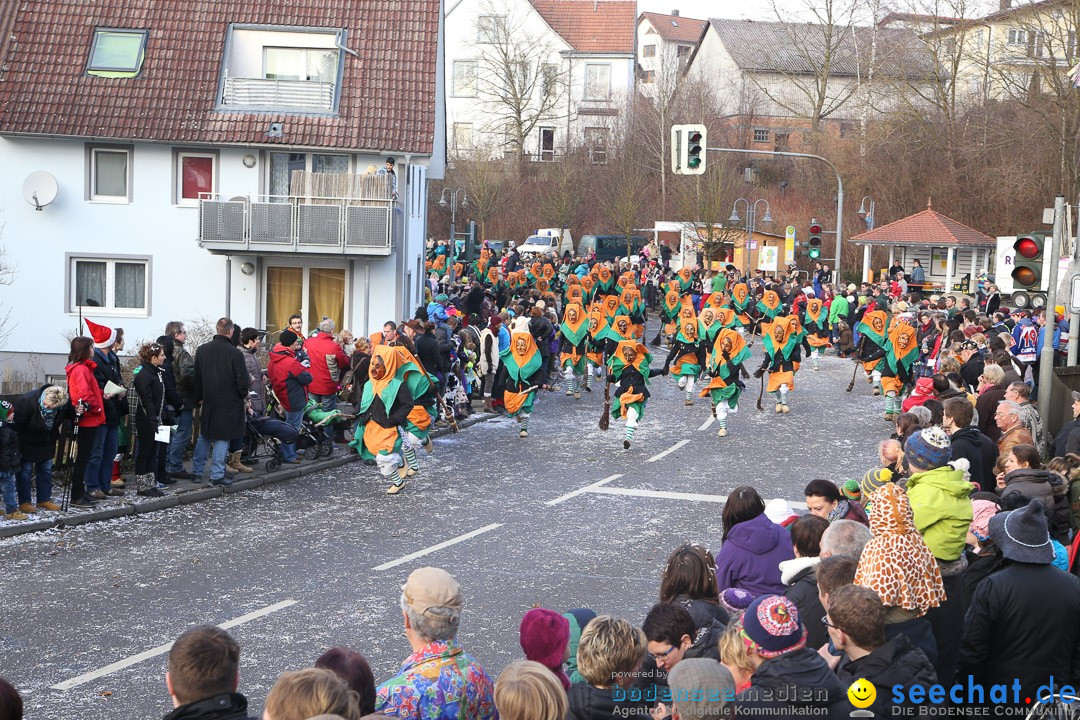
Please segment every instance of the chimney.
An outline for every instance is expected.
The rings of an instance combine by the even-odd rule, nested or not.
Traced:
[[[1011,6],[1011,0],[999,0],[999,11],[1009,10]]]
[[[674,9],[671,13],[671,15],[675,17],[679,17],[679,11],[678,9]],[[1008,2],[1008,0],[1000,0],[1003,2]]]

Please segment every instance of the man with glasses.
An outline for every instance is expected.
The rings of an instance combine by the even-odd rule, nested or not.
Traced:
[[[171,321],[166,325],[165,334],[173,338],[174,346],[172,365],[177,390],[184,404],[177,415],[177,426],[170,439],[166,460],[166,474],[175,479],[191,480],[194,476],[184,469],[184,455],[191,442],[193,427],[193,414],[197,401],[195,389],[195,368],[194,359],[184,346],[187,336],[186,329],[182,321]]]

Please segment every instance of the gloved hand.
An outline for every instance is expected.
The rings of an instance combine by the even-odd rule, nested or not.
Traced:
[[[765,371],[765,366],[761,366],[753,373],[755,378],[759,378],[759,379],[764,375]]]

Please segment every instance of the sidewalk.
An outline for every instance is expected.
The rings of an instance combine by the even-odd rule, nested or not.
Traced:
[[[305,461],[298,465],[291,465],[269,473],[264,470],[265,460],[256,467],[254,473],[238,475],[230,486],[217,486],[189,481],[180,481],[167,489],[164,498],[145,498],[134,494],[100,501],[95,508],[88,510],[71,509],[66,512],[40,511],[32,514],[29,520],[20,521],[0,519],[0,539],[46,530],[56,527],[68,527],[120,517],[143,514],[204,501],[222,496],[311,475],[336,467],[360,461],[359,453],[346,445],[335,445],[335,452],[329,458]],[[494,418],[496,414],[478,412],[459,422],[460,429]],[[435,428],[431,434],[432,439],[452,434],[451,428]],[[56,487],[58,497],[62,488]]]

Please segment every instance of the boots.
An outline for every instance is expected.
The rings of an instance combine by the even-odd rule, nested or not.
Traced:
[[[240,460],[241,451],[229,453],[227,463],[227,469],[235,473],[253,473],[253,468],[243,465]]]
[[[136,475],[136,479],[137,495],[145,497],[160,497],[164,496],[164,492],[157,488],[157,482],[153,473],[149,473],[142,475]]]
[[[492,400],[490,396],[485,396],[483,402],[483,406],[482,411],[486,413],[495,413],[494,408],[492,404]]]

